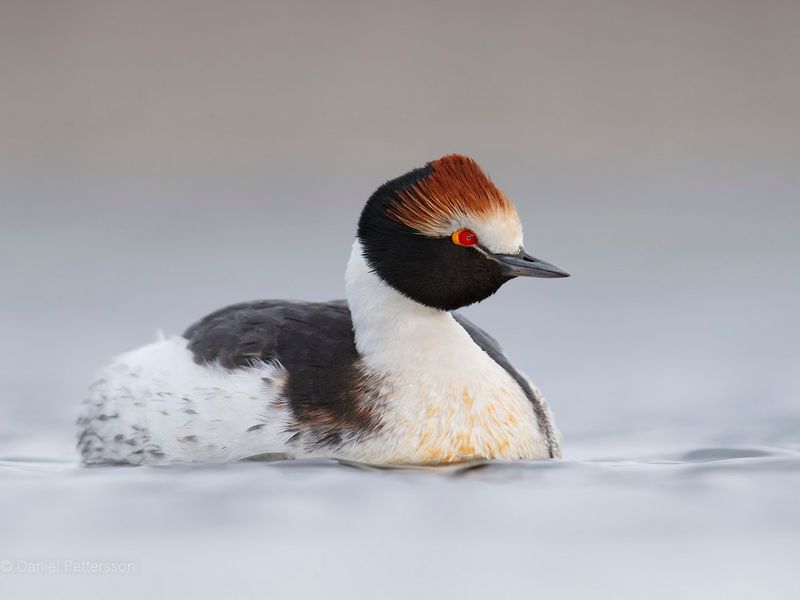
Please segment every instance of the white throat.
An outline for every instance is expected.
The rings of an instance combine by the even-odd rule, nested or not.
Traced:
[[[415,302],[394,289],[382,280],[367,264],[360,242],[355,240],[346,273],[346,291],[354,326],[356,347],[366,363],[371,367],[383,371],[396,371],[405,367],[419,370],[433,361],[438,372],[447,372],[449,358],[459,354],[455,349],[465,349],[484,354],[449,312],[431,308]]]

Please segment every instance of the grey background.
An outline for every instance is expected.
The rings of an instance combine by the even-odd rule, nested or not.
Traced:
[[[0,590],[10,597],[237,597],[686,598],[795,598],[797,587],[800,408],[797,403],[800,184],[800,2],[782,2],[157,2],[0,0]],[[76,466],[73,419],[93,372],[114,354],[154,340],[157,329],[178,334],[195,319],[229,302],[275,297],[323,300],[342,296],[344,269],[360,208],[379,183],[453,150],[473,155],[519,207],[530,251],[574,273],[569,280],[514,281],[467,314],[503,342],[509,356],[543,388],[564,434],[564,460],[499,465],[455,477],[417,471],[363,472],[328,464],[287,463],[87,470]],[[131,560],[135,575],[29,575],[12,572],[18,559]]]
[[[518,206],[529,250],[573,272],[570,281],[515,281],[469,313],[498,339],[548,396],[567,439],[602,433],[664,431],[667,437],[693,436],[702,423],[701,437],[777,438],[795,434],[799,421],[791,373],[798,359],[798,157],[800,150],[799,4],[792,2],[522,2],[346,3],[80,2],[3,2],[0,23],[0,203],[2,353],[0,424],[6,436],[39,433],[71,445],[70,419],[94,370],[112,355],[153,339],[157,329],[176,334],[193,320],[226,303],[265,297],[326,299],[343,296],[343,272],[360,207],[377,184],[453,150],[473,155]]]

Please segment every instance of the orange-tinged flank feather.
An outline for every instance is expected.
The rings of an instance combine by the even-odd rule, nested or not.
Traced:
[[[459,219],[483,219],[495,216],[517,219],[515,208],[501,190],[494,184],[473,159],[459,154],[450,154],[430,163],[432,174],[418,182],[408,190],[400,193],[402,201],[396,201],[387,212],[394,219],[426,235],[437,237],[450,236],[453,222]]]

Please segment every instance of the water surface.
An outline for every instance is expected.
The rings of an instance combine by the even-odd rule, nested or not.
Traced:
[[[796,565],[800,554],[800,448],[785,446],[739,446],[682,448],[622,457],[603,454],[572,460],[474,465],[466,469],[386,470],[320,461],[138,467],[81,468],[67,452],[60,457],[11,455],[7,443],[0,458],[0,560],[13,560],[13,572],[0,575],[5,598],[83,597],[90,588],[93,597],[139,598],[157,589],[163,597],[434,597],[677,598],[795,598],[798,581]],[[22,565],[64,560],[118,561],[134,565],[125,574],[19,573]]]

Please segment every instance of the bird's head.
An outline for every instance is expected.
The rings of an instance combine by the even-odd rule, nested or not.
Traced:
[[[568,277],[567,273],[553,265],[528,255],[524,249],[521,223],[513,205],[471,158],[455,154],[445,156],[384,184],[371,196],[360,217],[357,234],[369,267],[388,285],[413,300],[429,307],[448,311],[480,301],[495,293],[504,283],[515,277]]]

